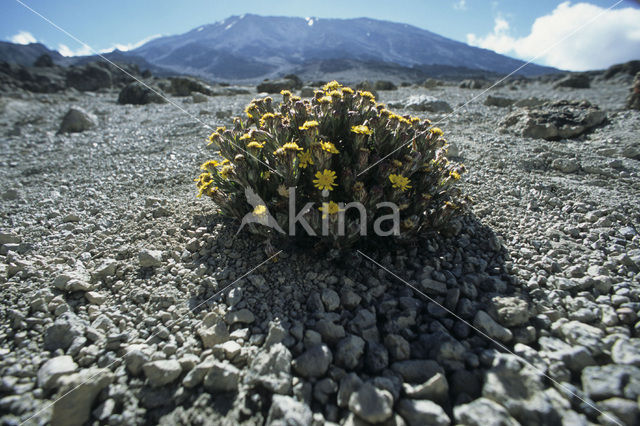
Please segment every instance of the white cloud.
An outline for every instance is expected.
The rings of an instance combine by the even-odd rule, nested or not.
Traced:
[[[573,5],[568,1],[558,5],[554,11],[547,15],[537,18],[533,24],[529,35],[519,38],[512,36],[508,22],[500,17],[495,19],[493,31],[485,36],[467,35],[468,44],[493,50],[499,53],[512,55],[526,60],[538,57],[534,62],[541,63],[563,69],[579,71],[605,68],[613,64],[640,58],[640,9],[626,8],[609,10],[587,3],[577,3]]]
[[[454,2],[453,8],[457,10],[466,10],[467,8],[466,0],[458,0],[455,4]]]
[[[102,54],[108,53],[116,49],[123,51],[128,51],[139,47],[149,41],[156,38],[161,36],[161,34],[157,34],[145,38],[137,42],[133,43],[123,44],[117,43],[108,48],[104,49],[100,49],[95,52]],[[64,56],[82,56],[95,54],[89,46],[84,45],[74,50],[63,44],[59,44],[58,47],[59,52]]]
[[[25,31],[21,31],[11,37],[10,39],[13,43],[25,45],[31,43],[36,43],[37,41],[35,37],[29,32]]]

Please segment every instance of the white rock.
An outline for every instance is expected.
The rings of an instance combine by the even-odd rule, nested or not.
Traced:
[[[182,371],[182,368],[180,364],[177,360],[160,360],[149,362],[143,365],[143,370],[152,387],[159,387],[171,383],[179,377]]]
[[[141,267],[146,268],[152,268],[161,266],[162,262],[162,251],[156,250],[143,249],[139,253],[138,257],[139,261]]]
[[[77,370],[78,366],[73,360],[71,356],[65,355],[56,357],[50,359],[41,366],[37,374],[38,386],[46,390],[54,388],[58,380],[61,376],[73,373]]]

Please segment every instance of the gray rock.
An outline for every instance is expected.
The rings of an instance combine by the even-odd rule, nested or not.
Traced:
[[[475,316],[473,321],[473,325],[481,330],[481,331],[485,332],[488,336],[501,342],[508,342],[512,340],[513,336],[512,332],[508,329],[502,326],[495,321],[489,314],[484,311],[478,311]]]
[[[282,394],[287,394],[291,391],[292,381],[291,372],[292,360],[292,356],[289,350],[281,343],[276,343],[269,347],[267,351],[259,351],[251,360],[250,367],[245,380],[248,384],[254,384],[258,383],[275,393]]]
[[[300,96],[303,98],[309,98],[314,96],[315,88],[309,86],[305,86],[301,88],[300,92]]]
[[[510,114],[501,123],[502,127],[524,137],[554,140],[569,138],[574,138],[589,132],[606,120],[606,113],[595,106],[586,101],[581,102],[573,101],[556,101],[546,103],[535,109],[521,109]]]
[[[166,95],[158,88],[148,84],[144,85],[139,82],[131,82],[121,90],[118,97],[118,103],[122,104],[143,105],[152,103],[161,104],[166,103]]]
[[[621,398],[611,398],[598,402],[598,407],[612,413],[626,425],[637,425],[640,420],[640,411],[637,402]]]
[[[627,99],[626,108],[631,109],[640,110],[640,71],[635,76],[632,89],[631,88],[631,93]]]
[[[370,423],[378,423],[383,422],[390,418],[393,414],[393,397],[390,391],[378,389],[370,383],[365,383],[356,391],[351,394],[349,401],[349,410],[361,419]]]
[[[107,69],[108,65],[104,63],[92,62],[81,66],[75,66],[67,68],[66,76],[67,86],[82,91],[95,91],[111,87],[113,83],[113,78],[109,70]]]
[[[433,402],[428,400],[416,400],[402,399],[397,405],[397,410],[409,426],[422,426],[426,425],[441,426],[447,426],[451,423],[450,419],[443,409],[440,406]]]
[[[378,373],[387,367],[389,363],[389,354],[385,346],[379,343],[375,342],[369,342],[367,344],[364,363],[367,370],[374,373]]]
[[[266,80],[256,86],[259,93],[267,92],[265,93],[279,93],[283,90],[293,90],[302,88],[302,82],[297,78],[291,78],[285,78],[274,80]]]
[[[289,396],[277,395],[273,395],[271,405],[267,418],[266,424],[276,426],[311,426],[313,419],[313,414],[310,408],[305,404],[296,400]]]
[[[454,412],[455,421],[459,424],[463,424],[467,426],[518,426],[521,424],[511,416],[506,409],[497,403],[487,398],[479,398],[467,404],[456,406]]]
[[[72,107],[66,113],[62,120],[58,133],[69,133],[80,132],[92,129],[96,127],[98,123],[97,117],[90,113],[79,107]]]
[[[449,386],[445,375],[441,373],[437,373],[427,381],[421,384],[416,385],[412,385],[408,383],[403,383],[403,390],[407,397],[413,399],[426,399],[436,401],[444,401],[448,398]]]
[[[356,373],[349,373],[342,378],[340,382],[337,397],[337,403],[338,407],[347,407],[349,403],[349,400],[352,394],[359,389],[363,382]]]
[[[586,74],[579,73],[581,74],[570,74],[561,80],[556,83],[554,87],[557,88],[564,87],[578,89],[584,89],[590,87],[590,77]]]
[[[168,89],[170,93],[176,96],[190,96],[193,92],[209,96],[214,95],[214,90],[206,84],[192,77],[172,77],[170,80],[170,88]]]
[[[583,346],[589,348],[594,355],[599,355],[602,351],[602,345],[601,340],[604,336],[604,332],[598,328],[576,321],[569,321],[561,326],[560,331],[571,344]]]
[[[330,289],[324,289],[321,294],[321,298],[326,310],[329,311],[333,311],[337,309],[340,305],[340,298],[334,290]]]
[[[95,282],[103,280],[108,277],[114,276],[118,265],[117,261],[113,259],[105,259],[91,274],[91,279]]]
[[[284,328],[280,322],[270,322],[269,328],[267,336],[264,343],[264,347],[268,347],[274,344],[283,342],[283,341],[288,335],[287,331]]]
[[[293,361],[293,367],[294,371],[304,377],[319,377],[325,374],[331,363],[333,358],[331,351],[327,345],[323,344],[319,344],[311,347]]]
[[[420,384],[426,382],[438,373],[444,374],[444,370],[442,368],[436,361],[430,360],[407,360],[395,362],[391,365],[391,369],[400,375],[406,382],[413,383],[418,383]]]
[[[74,314],[70,312],[66,312],[61,315],[54,323],[45,330],[44,337],[44,348],[52,352],[58,349],[67,350],[75,339],[84,335],[86,324]]]
[[[423,278],[420,283],[421,287],[421,290],[430,295],[446,295],[447,291],[447,286],[445,283],[428,278]]]
[[[493,312],[495,312],[495,316],[499,323],[507,327],[520,326],[527,323],[529,319],[528,303],[523,299],[516,297],[495,297],[491,299]]]
[[[90,291],[95,287],[90,282],[90,275],[83,269],[76,269],[76,270],[63,273],[57,276],[53,282],[53,286],[60,290],[67,291]]]
[[[200,93],[192,93],[191,97],[193,103],[204,103],[208,102],[209,98],[205,95]]]
[[[211,348],[215,345],[226,342],[230,338],[227,326],[225,322],[221,320],[217,320],[212,317],[207,320],[203,320],[203,326],[197,330],[200,337],[205,348]]]
[[[487,83],[486,81],[477,79],[465,79],[460,83],[458,87],[460,88],[473,89],[480,89],[484,88]]]
[[[497,96],[488,95],[484,102],[484,105],[489,106],[493,106],[501,108],[508,107],[514,104],[515,100],[503,97]]]
[[[90,368],[73,374],[60,377],[58,381],[59,387],[58,395],[63,397],[56,399],[54,403],[50,422],[52,426],[80,426],[84,424],[88,421],[93,403],[95,399],[101,391],[112,383],[114,376],[110,370],[106,369]]]
[[[225,321],[229,324],[237,324],[235,323],[250,324],[255,321],[255,317],[249,309],[244,308],[236,311],[229,311],[225,317]]]
[[[574,173],[580,170],[581,166],[579,162],[575,160],[571,159],[563,158],[557,158],[552,161],[551,166],[554,169],[563,173],[569,174]]]
[[[211,367],[204,378],[203,384],[206,390],[213,392],[232,392],[237,390],[240,376],[240,371],[238,368],[226,361],[221,362],[217,361],[213,361]]]
[[[50,359],[41,366],[37,374],[38,386],[46,390],[54,388],[58,380],[61,376],[70,374],[76,371],[78,367],[71,356],[64,355],[56,357]]]
[[[139,262],[141,267],[146,268],[151,268],[158,267],[162,265],[162,251],[156,250],[142,249],[138,255]]]
[[[517,107],[528,108],[537,107],[549,101],[541,99],[540,99],[536,97],[528,97],[530,98],[526,98],[516,101],[513,105]]]
[[[326,319],[322,319],[317,322],[315,327],[317,332],[322,336],[322,340],[330,344],[335,344],[346,335],[343,325],[336,324]]]
[[[584,369],[581,376],[583,389],[587,396],[597,401],[614,397],[618,397],[635,400],[640,394],[640,368],[628,365],[619,365],[612,364],[601,366],[589,366]]]
[[[611,356],[613,361],[617,364],[633,365],[640,368],[640,338],[632,338],[628,339],[622,338],[616,341],[611,350]]]
[[[425,111],[437,113],[449,113],[453,111],[450,105],[446,102],[429,95],[413,95],[400,104],[390,104],[391,107],[398,108],[403,108],[414,111]]]
[[[410,346],[406,339],[399,335],[395,334],[387,334],[384,339],[384,343],[387,349],[392,360],[397,361],[402,361],[408,359],[410,356]]]
[[[129,372],[135,376],[141,373],[143,367],[150,359],[150,355],[148,349],[143,345],[132,345],[127,348],[127,351],[124,357],[125,364]]]
[[[0,232],[0,245],[9,244],[18,244],[22,242],[22,237],[14,233],[8,232]]]
[[[164,386],[165,385],[173,382],[179,377],[182,371],[182,368],[180,364],[177,360],[159,360],[149,362],[143,365],[143,370],[150,384],[154,387]]]
[[[347,369],[354,369],[358,364],[363,354],[364,354],[365,342],[361,337],[354,335],[350,335],[339,341],[336,350],[336,364]]]

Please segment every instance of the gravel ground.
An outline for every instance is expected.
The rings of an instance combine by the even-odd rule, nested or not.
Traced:
[[[0,260],[0,408],[2,424],[259,424],[438,425],[637,424],[639,420],[640,374],[640,239],[638,235],[640,190],[640,112],[623,110],[629,85],[595,80],[591,89],[558,89],[540,82],[491,90],[492,95],[516,99],[588,100],[606,112],[607,122],[579,139],[554,141],[524,138],[500,123],[514,108],[485,107],[481,98],[451,117],[423,112],[442,127],[469,170],[464,186],[476,203],[453,237],[433,236],[408,246],[349,253],[338,263],[309,252],[288,248],[270,261],[261,242],[247,234],[234,235],[237,224],[216,214],[212,202],[196,198],[192,179],[211,154],[204,145],[208,130],[172,105],[118,106],[118,91],[42,95],[22,94],[0,98]],[[236,114],[256,95],[208,97],[205,103],[193,103],[192,98],[170,98],[193,116],[214,127]],[[457,108],[482,91],[448,86],[431,90],[412,87],[380,93],[382,102],[401,102],[415,94],[431,94]],[[81,133],[56,133],[68,108],[77,106],[94,115],[98,125]]]

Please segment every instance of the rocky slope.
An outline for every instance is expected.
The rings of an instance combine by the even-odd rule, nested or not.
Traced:
[[[469,169],[464,187],[477,203],[451,237],[431,236],[411,246],[392,246],[347,253],[340,263],[302,249],[287,248],[270,262],[261,243],[245,233],[234,238],[237,224],[219,216],[210,202],[196,199],[192,182],[200,163],[212,157],[204,141],[209,131],[200,124],[227,124],[256,94],[169,97],[189,114],[171,104],[117,105],[119,91],[109,88],[83,93],[71,88],[56,94],[32,94],[17,89],[0,100],[0,178],[3,183],[0,205],[0,410],[3,424],[156,424],[466,424],[637,424],[640,389],[640,239],[638,235],[640,188],[639,111],[624,110],[630,84],[594,79],[586,90],[553,86],[555,82],[519,82],[492,91],[491,107],[480,98],[448,117],[440,100],[455,109],[482,92],[453,86],[409,87],[379,92],[382,101],[439,123]],[[549,101],[587,99],[607,116],[575,139],[545,140],[522,136],[527,119],[505,120],[509,113],[563,125],[580,118],[583,104],[566,102],[559,107]],[[77,110],[81,132],[68,133],[70,122],[60,127],[71,106]]]

